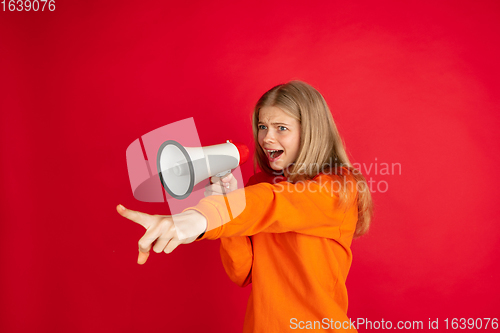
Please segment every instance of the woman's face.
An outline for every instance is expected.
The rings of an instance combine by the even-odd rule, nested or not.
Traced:
[[[267,157],[271,168],[276,171],[283,170],[287,167],[295,162],[298,156],[300,143],[300,122],[277,107],[269,106],[261,108],[259,113],[258,134],[258,141],[260,146],[263,150]]]

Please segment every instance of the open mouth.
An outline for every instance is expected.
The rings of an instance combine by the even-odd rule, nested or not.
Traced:
[[[275,160],[275,159],[279,158],[284,151],[282,150],[267,150],[269,157],[271,160]]]

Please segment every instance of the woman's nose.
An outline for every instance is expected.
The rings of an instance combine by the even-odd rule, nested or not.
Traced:
[[[268,130],[266,134],[266,136],[265,136],[263,141],[266,143],[271,143],[275,142],[274,134],[273,131]]]

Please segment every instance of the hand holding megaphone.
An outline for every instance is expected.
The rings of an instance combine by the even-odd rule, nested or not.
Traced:
[[[212,195],[224,195],[238,189],[237,179],[233,175],[232,173],[228,173],[227,175],[220,177],[215,176],[210,178],[210,183],[205,187],[205,191],[204,193],[205,197]]]

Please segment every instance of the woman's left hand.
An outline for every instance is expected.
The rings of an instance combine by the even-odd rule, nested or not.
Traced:
[[[204,193],[205,197],[212,195],[220,195],[227,194],[238,189],[238,184],[237,180],[232,173],[230,173],[222,177],[223,178],[214,176],[210,178],[210,183],[205,187],[205,191]]]
[[[151,215],[144,213],[127,209],[121,205],[117,205],[117,210],[120,215],[141,225],[147,230],[144,235],[139,241],[139,249],[138,264],[144,264],[149,256],[150,251],[152,246],[154,252],[159,253],[163,252],[170,253],[180,244],[188,244],[196,240],[199,235],[206,231],[207,219],[201,214],[194,210],[190,210],[173,216],[165,215]],[[185,232],[188,231],[189,235],[194,235],[187,238],[180,239],[176,229],[176,225]]]

